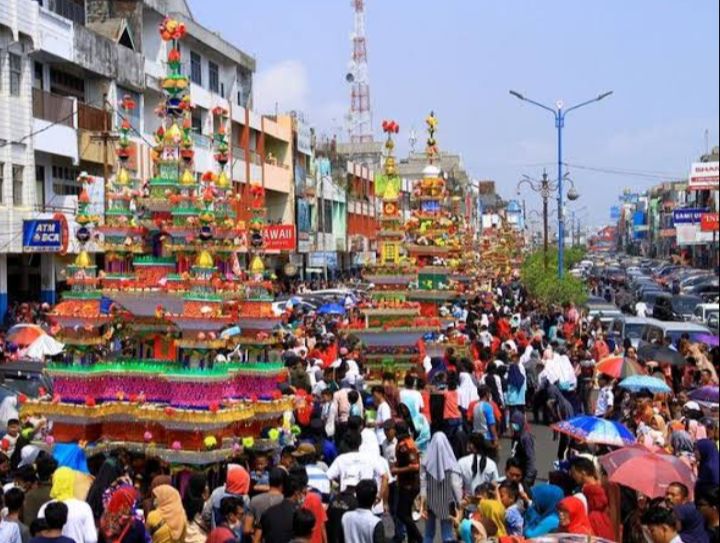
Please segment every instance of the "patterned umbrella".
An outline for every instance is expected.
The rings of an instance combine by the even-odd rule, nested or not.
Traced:
[[[619,384],[620,387],[627,389],[633,392],[638,392],[645,389],[653,393],[667,393],[671,392],[670,387],[663,381],[657,378],[645,375],[635,375],[623,379]]]
[[[615,446],[624,446],[634,444],[636,440],[635,436],[621,423],[592,416],[583,416],[575,417],[566,421],[562,421],[552,426],[553,429],[589,444],[601,444]]]
[[[23,347],[31,345],[36,339],[45,334],[44,330],[40,326],[33,324],[18,324],[9,329],[7,336],[7,340],[20,346]]]
[[[645,373],[641,366],[633,360],[622,356],[611,356],[605,358],[596,364],[596,370],[599,372],[617,379],[622,379],[634,375],[641,375]]]
[[[651,498],[663,497],[669,484],[675,481],[681,481],[692,488],[695,478],[691,468],[679,458],[672,455],[653,453],[641,446],[632,446],[623,448],[600,457],[600,462],[607,472],[610,481],[629,487]]]

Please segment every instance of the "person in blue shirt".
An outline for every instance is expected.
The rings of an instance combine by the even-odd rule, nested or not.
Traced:
[[[525,514],[524,521],[524,536],[529,539],[539,537],[545,535],[558,529],[559,525],[559,517],[556,508],[558,503],[565,497],[563,491],[559,486],[548,484],[539,484],[532,488],[532,502]]]

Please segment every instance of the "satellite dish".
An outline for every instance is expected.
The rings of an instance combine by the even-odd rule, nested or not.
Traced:
[[[348,83],[353,83],[355,79],[354,75],[351,73],[347,73],[346,77],[345,78]]]

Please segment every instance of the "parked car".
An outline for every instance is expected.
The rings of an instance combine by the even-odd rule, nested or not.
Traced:
[[[697,305],[703,302],[699,296],[677,295],[664,294],[656,298],[652,316],[657,319],[665,321],[686,321],[691,319]]]
[[[710,328],[713,334],[718,335],[720,332],[720,313],[716,311],[708,314],[708,316],[705,325]]]
[[[683,294],[694,295],[717,294],[720,287],[720,280],[716,277],[710,278],[703,282],[698,283],[683,289]]]
[[[711,313],[718,313],[720,310],[720,304],[716,303],[702,303],[697,305],[696,307],[691,320],[698,323],[705,324],[708,318]]]
[[[648,323],[654,322],[654,319],[649,318],[623,315],[614,319],[609,329],[609,333],[614,336],[617,344],[622,344],[624,339],[630,339],[632,345],[636,348],[638,347],[643,330]]]

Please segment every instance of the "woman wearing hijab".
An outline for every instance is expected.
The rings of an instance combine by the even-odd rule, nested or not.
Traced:
[[[683,543],[709,543],[708,535],[705,526],[704,518],[693,503],[685,503],[674,507],[673,510],[677,519],[680,524],[680,528],[678,534]]]
[[[20,452],[20,460],[18,466],[20,468],[27,465],[30,466],[34,465],[37,459],[41,452],[42,452],[40,448],[34,445],[25,445]]]
[[[461,543],[484,543],[488,538],[487,531],[481,522],[469,519],[465,519],[461,521],[458,530]]]
[[[559,524],[558,532],[563,533],[583,535],[590,536],[594,535],[587,513],[586,506],[581,499],[575,496],[571,496],[563,499],[557,505]]]
[[[426,454],[421,463],[421,512],[426,519],[425,536],[425,542],[434,542],[437,521],[440,521],[441,531],[441,538],[443,542],[454,541],[453,526],[453,518],[457,508],[462,499],[462,479],[459,466],[446,435],[442,432],[436,432],[432,438]]]
[[[511,456],[518,458],[523,467],[524,474],[523,485],[527,488],[531,488],[535,481],[537,474],[534,436],[528,430],[524,412],[514,412],[511,418],[512,439],[511,450]]]
[[[698,461],[698,475],[695,486],[695,495],[699,494],[704,491],[720,485],[720,456],[717,446],[713,440],[709,439],[702,439],[696,442],[696,457]]]
[[[133,487],[125,486],[115,491],[110,499],[100,520],[100,528],[101,540],[107,543],[146,543],[146,532],[143,523],[135,517],[135,510],[138,497],[137,491]]]
[[[92,509],[94,517],[96,521],[100,519],[103,513],[104,508],[103,497],[105,493],[117,480],[123,476],[125,471],[123,466],[116,457],[109,457],[104,462],[91,486],[86,500]]]
[[[582,490],[587,502],[588,516],[594,535],[611,540],[615,540],[615,533],[609,513],[609,502],[607,494],[604,489],[600,484],[587,483],[583,486]]]
[[[187,530],[187,522],[180,495],[177,490],[171,486],[163,484],[155,488],[152,492],[155,503],[155,507],[147,517],[146,526],[152,538],[152,543],[184,543]]]
[[[525,514],[524,523],[524,536],[529,539],[539,537],[554,531],[559,527],[559,517],[557,513],[557,504],[563,499],[564,494],[561,488],[555,485],[549,484],[540,484],[532,487],[532,502]]]
[[[146,498],[142,501],[142,506],[145,518],[147,518],[154,506],[154,499],[152,491],[159,486],[164,485],[172,486],[172,478],[168,475],[157,475],[151,479],[149,487],[147,491]]]
[[[409,407],[404,403],[398,404],[398,415],[405,421],[412,436],[416,446],[421,453],[426,452],[430,439],[430,426],[425,416],[419,412],[414,415],[412,415]]]
[[[205,502],[209,494],[208,489],[207,476],[203,473],[194,473],[190,478],[182,501],[188,523],[186,538],[184,543],[205,543],[208,533],[207,528],[202,518],[202,514]]]
[[[458,399],[458,405],[462,410],[463,414],[466,413],[470,404],[478,400],[477,386],[474,383],[469,368],[464,366],[459,374]]]
[[[498,500],[492,499],[484,499],[480,501],[479,508],[480,513],[483,519],[491,522],[495,525],[497,530],[496,535],[498,537],[507,536],[507,531],[505,521],[506,510],[502,503]]]
[[[696,473],[697,465],[695,454],[695,444],[690,434],[683,430],[674,430],[670,437],[670,444],[672,449],[672,453],[686,464]]]
[[[526,401],[527,383],[525,367],[519,361],[517,353],[511,353],[511,359],[508,370],[507,383],[507,391],[505,395],[505,400],[511,417],[516,413],[524,414]]]

